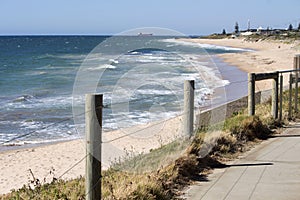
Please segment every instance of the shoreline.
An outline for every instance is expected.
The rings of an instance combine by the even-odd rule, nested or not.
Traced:
[[[13,188],[17,189],[28,183],[31,177],[28,169],[31,169],[35,177],[41,180],[46,179],[46,182],[50,182],[53,177],[60,178],[66,180],[84,176],[85,170],[85,164],[84,160],[86,151],[84,139],[74,139],[76,140],[60,141],[51,143],[29,146],[26,145],[5,151],[0,152],[0,193],[7,193]],[[128,153],[135,152],[148,152],[152,149],[158,148],[164,144],[174,141],[182,131],[182,117],[178,116],[170,119],[163,120],[162,125],[159,120],[155,126],[155,122],[132,127],[125,130],[120,130],[109,132],[103,132],[104,138],[103,142],[112,141],[111,143],[106,143],[102,145],[103,151],[103,164],[104,168],[108,167],[107,163],[111,156],[115,154],[120,157],[124,156]],[[137,132],[136,136],[122,137],[127,134],[132,132]],[[54,169],[54,174],[49,174],[49,171]],[[117,138],[123,138],[120,140],[113,141]],[[147,127],[151,126],[152,128],[145,130]],[[139,134],[137,128],[141,130]],[[153,132],[158,134],[153,134]]]
[[[73,139],[68,139],[56,140],[44,142],[36,143],[27,143],[19,145],[14,145],[7,144],[9,145],[3,145],[3,143],[0,147],[0,154],[6,152],[14,151],[19,150],[24,150],[28,149],[37,148],[45,146],[53,145],[61,143],[68,142],[76,140],[82,140],[82,138],[75,138]]]
[[[212,57],[214,61],[215,64],[219,67],[218,70],[220,71],[222,79],[224,80],[228,80],[230,83],[224,87],[226,91],[227,97],[230,96],[230,98],[227,98],[223,100],[225,101],[218,102],[212,105],[212,106],[216,106],[215,104],[220,105],[218,104],[223,105],[223,104],[234,100],[238,98],[240,98],[246,95],[242,90],[236,90],[231,84],[236,80],[233,78],[235,75],[240,76],[246,76],[243,71],[239,69],[235,66],[229,64],[223,61],[224,60],[218,56],[220,55],[213,55]],[[30,143],[11,145],[10,144],[6,145],[0,145],[0,153],[18,150],[24,150],[33,148],[37,148],[45,146],[58,144],[61,143],[74,141],[79,140],[83,140],[83,138],[75,138],[71,139],[65,138],[67,139],[49,141],[45,142],[37,143]],[[113,133],[119,131],[117,130],[103,130],[103,132]],[[206,111],[207,106],[203,106],[203,107]],[[165,119],[160,120],[164,122]],[[171,119],[175,117],[172,117],[168,119]],[[145,124],[148,124],[152,122],[149,122]],[[136,125],[137,127],[142,125]]]
[[[248,51],[240,53],[234,53],[218,54],[217,56],[230,65],[235,66],[241,70],[247,73],[262,73],[293,69],[293,58],[296,54],[300,54],[300,41],[286,42],[288,41],[276,41],[264,40],[255,42],[247,41],[246,40],[237,38],[233,39],[200,39],[191,38],[187,39],[179,39],[183,41],[204,44],[216,45],[228,47],[247,49],[252,49],[256,51]],[[268,80],[264,80],[256,83],[256,90],[259,91],[267,90],[272,88],[272,83]],[[287,72],[284,76],[284,85],[288,85],[288,75]]]
[[[36,177],[40,179],[46,178],[46,181],[51,180],[50,170],[55,169],[55,175],[56,179],[64,173],[63,179],[72,179],[84,174],[85,163],[83,160],[85,157],[84,139],[77,139],[73,140],[61,141],[46,144],[27,146],[0,152],[0,177],[0,194],[9,192],[13,188],[19,188],[28,183],[29,178],[31,178],[28,170],[31,169]],[[120,155],[124,154],[124,149],[129,151],[134,147],[135,152],[145,152],[158,147],[165,143],[172,140],[176,136],[175,132],[181,132],[181,117],[177,117],[170,120],[162,125],[154,126],[154,129],[150,130],[145,134],[152,137],[151,141],[148,137],[132,137],[128,140],[119,140],[113,141],[115,138],[122,137],[127,133],[123,130],[113,131],[113,134],[108,135],[104,131],[106,141],[112,141],[112,145],[108,145],[106,148],[110,155],[115,153]],[[245,73],[250,72],[264,72],[270,68],[255,68],[257,71],[251,68],[237,64],[253,60],[253,56],[257,56],[256,60],[267,61],[268,57],[263,57],[266,52],[270,53],[271,50],[264,45],[254,48],[256,44],[245,45],[247,42],[237,39],[218,40],[186,39],[190,42],[205,42],[208,44],[213,44],[223,46],[228,46],[240,48],[256,49],[257,51],[251,52],[237,53],[219,54],[215,56],[221,60],[215,60],[225,68],[231,68],[232,71],[222,77],[226,79],[226,77],[234,79],[234,76],[241,76],[236,67]],[[241,81],[238,85],[230,84],[227,87],[230,92],[233,99],[232,95],[244,96],[240,94],[241,89],[247,86],[247,80],[239,80]],[[289,60],[289,65],[292,61],[294,54],[287,58],[283,60]],[[267,85],[262,85],[257,89],[268,89]],[[127,131],[136,131],[136,127],[130,127]],[[142,129],[150,125],[149,124],[137,126]],[[153,130],[157,133],[157,129],[160,134],[153,136]],[[75,163],[80,163],[69,171],[68,171]],[[291,48],[289,43],[283,49]],[[226,103],[232,100],[226,98]],[[268,67],[274,63],[266,64]],[[162,133],[167,133],[167,135],[162,135]],[[115,147],[122,147],[125,149],[119,148]],[[279,55],[278,59],[282,58]],[[242,86],[239,84],[246,84]]]
[[[86,152],[84,139],[74,139],[74,140],[54,142],[31,147],[25,146],[0,152],[0,194],[8,193],[12,189],[17,189],[29,184],[29,180],[33,178],[28,170],[31,170],[35,177],[43,183],[49,183],[54,177],[60,179],[67,180],[79,177],[85,175],[85,162]],[[182,116],[160,121],[109,132],[102,132],[102,168],[107,169],[109,165],[121,159],[126,158],[134,153],[139,153],[148,152],[170,142],[182,137]],[[134,133],[134,135],[129,134]]]

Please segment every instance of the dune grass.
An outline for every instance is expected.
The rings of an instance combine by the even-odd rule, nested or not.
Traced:
[[[84,178],[80,177],[73,180],[66,181],[62,180],[57,180],[50,183],[42,184],[35,184],[35,185],[34,189],[30,187],[27,185],[25,185],[21,188],[17,190],[12,190],[12,192],[8,194],[1,196],[0,195],[0,199],[6,199],[23,200],[28,199],[38,200],[61,199],[75,199],[79,200],[81,199],[85,199],[84,190]]]
[[[174,199],[179,195],[182,188],[193,180],[205,179],[205,172],[210,169],[220,164],[214,156],[219,156],[233,154],[242,151],[242,147],[246,145],[247,141],[250,141],[256,138],[255,130],[262,128],[262,127],[267,129],[257,117],[246,117],[242,115],[238,115],[226,120],[224,132],[217,138],[217,143],[209,155],[203,158],[197,157],[203,145],[203,132],[198,132],[184,154],[179,158],[155,171],[143,172],[142,171],[148,171],[148,168],[145,170],[145,166],[150,166],[165,158],[166,154],[181,145],[174,143],[165,146],[158,150],[154,150],[148,154],[138,156],[138,158],[128,160],[126,164],[120,165],[103,172],[102,185],[102,193],[103,199]],[[66,181],[61,180],[52,182],[51,184],[39,185],[34,189],[30,189],[28,185],[1,198],[6,199],[84,199],[84,178],[79,178],[74,180]],[[134,167],[132,171],[130,165]],[[270,134],[268,132],[263,134]],[[136,173],[138,171],[141,173]]]
[[[113,167],[108,170],[102,172],[102,199],[109,199],[177,199],[181,193],[182,189],[195,180],[206,180],[207,174],[211,169],[225,166],[220,162],[224,160],[236,158],[239,153],[243,152],[256,142],[266,139],[274,132],[273,128],[280,126],[281,124],[272,118],[270,114],[271,105],[269,100],[266,103],[257,105],[257,116],[247,116],[247,110],[243,110],[229,118],[225,120],[222,126],[215,125],[215,127],[208,130],[198,130],[191,142],[177,141],[152,151],[147,154],[143,154],[129,158],[120,163],[116,163]],[[1,199],[85,199],[85,193],[84,178],[81,177],[76,179],[67,181],[61,180],[54,180],[51,184],[37,185],[33,190],[25,184],[23,188],[18,190],[14,190],[10,193],[1,197]],[[210,134],[216,143],[208,154],[203,157],[199,156],[204,147],[206,149],[205,138],[206,134]],[[284,103],[284,113],[286,113],[288,103]],[[174,152],[182,155],[179,158],[174,156]],[[285,91],[284,98],[289,94]],[[213,137],[215,132],[218,132],[215,138]],[[285,119],[288,114],[284,114]],[[166,161],[161,164],[162,160]]]

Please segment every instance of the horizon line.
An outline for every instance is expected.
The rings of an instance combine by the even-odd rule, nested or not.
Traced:
[[[27,36],[132,36],[147,37],[164,36],[181,37],[185,37],[181,35],[175,36],[177,35],[154,35],[148,36],[130,35],[125,35],[107,34],[0,34],[0,37],[11,36],[18,36],[22,37]],[[205,36],[205,34],[188,34],[190,35],[186,35],[186,37]]]

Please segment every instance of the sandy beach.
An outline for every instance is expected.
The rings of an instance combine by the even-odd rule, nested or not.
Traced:
[[[20,188],[23,184],[27,184],[32,177],[29,171],[30,169],[35,177],[43,181],[45,177],[47,182],[53,177],[67,179],[79,177],[84,175],[85,162],[84,161],[85,155],[84,140],[76,140],[32,148],[20,149],[0,152],[0,194],[9,192],[13,188]],[[219,54],[219,57],[231,65],[236,66],[240,69],[246,72],[253,72],[257,73],[264,72],[271,72],[279,70],[293,69],[293,56],[300,53],[300,47],[299,42],[286,43],[277,41],[273,42],[268,41],[248,42],[241,39],[222,39],[218,40],[196,39],[186,39],[187,41],[200,43],[251,49],[255,50],[242,53]],[[181,135],[181,128],[180,124],[182,119],[178,117],[163,123],[159,124],[148,130],[149,137],[141,136],[132,137],[115,140],[117,138],[121,138],[127,131],[118,131],[113,134],[106,134],[104,142],[108,141],[105,154],[109,157],[104,159],[110,159],[108,154],[113,154],[118,150],[121,156],[125,149],[129,150],[133,148],[138,152],[146,152],[153,148],[157,148],[161,145],[166,143]],[[270,82],[262,82],[257,86],[259,90],[269,89],[272,83]],[[147,127],[140,127],[143,131]],[[127,130],[132,132],[137,130]],[[49,174],[52,170],[54,173]]]
[[[20,148],[16,150],[12,150],[0,152],[0,194],[8,193],[12,189],[16,189],[21,188],[24,184],[28,185],[30,180],[33,180],[32,173],[36,179],[39,179],[43,183],[50,182],[53,177],[66,180],[85,175],[85,159],[86,155],[85,144],[85,140],[79,139],[77,140],[69,141],[37,147],[27,148]],[[132,127],[115,131],[107,132],[103,131],[102,136],[102,168],[107,169],[111,163],[121,158],[127,158],[133,154],[139,153],[148,152],[152,149],[156,149],[163,145],[182,137],[182,117],[178,116],[170,119],[165,120]]]
[[[244,39],[234,39],[184,39],[184,41],[206,44],[231,47],[255,50],[242,53],[228,53],[219,55],[219,57],[223,59],[223,61],[239,68],[239,69],[248,73],[256,73],[273,72],[283,70],[288,70],[293,69],[293,58],[295,55],[300,53],[300,41],[289,42],[285,41],[268,41],[266,40],[254,42],[247,41]],[[257,83],[256,90],[263,90],[270,89],[272,85],[272,81],[261,81]],[[284,79],[284,85],[288,84],[287,73]]]

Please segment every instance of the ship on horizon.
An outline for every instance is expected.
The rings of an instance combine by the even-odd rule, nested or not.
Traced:
[[[153,36],[153,33],[143,33],[141,32],[137,35],[140,36]]]

